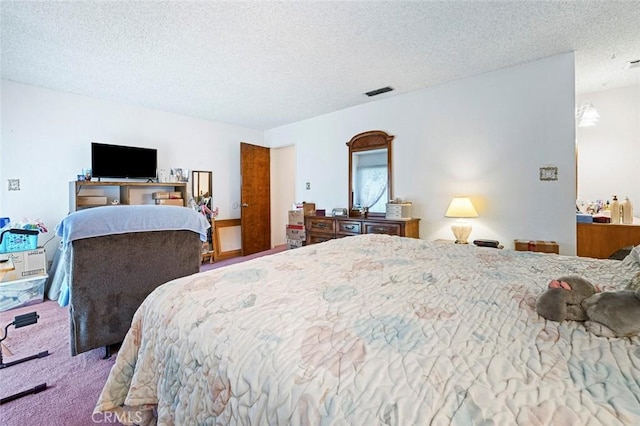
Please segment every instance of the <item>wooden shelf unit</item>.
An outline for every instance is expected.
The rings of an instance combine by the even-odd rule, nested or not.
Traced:
[[[74,181],[69,184],[70,197],[69,198],[69,210],[74,211],[82,209],[107,205],[112,205],[114,200],[117,200],[117,204],[127,205],[156,204],[152,197],[152,192],[165,191],[180,192],[182,196],[183,206],[187,205],[187,182],[172,182],[168,183],[146,182],[106,181]]]

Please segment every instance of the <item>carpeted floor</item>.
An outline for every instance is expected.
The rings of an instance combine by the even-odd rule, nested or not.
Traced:
[[[105,352],[103,348],[87,352],[74,357],[70,356],[68,308],[62,308],[54,300],[0,313],[0,324],[3,334],[5,326],[13,321],[15,316],[36,311],[40,317],[37,324],[19,328],[9,327],[8,336],[1,345],[5,363],[48,350],[50,355],[46,357],[29,361],[0,370],[0,398],[4,398],[15,393],[24,391],[45,382],[48,388],[42,392],[28,396],[0,405],[0,426],[29,426],[33,425],[62,426],[84,426],[98,423],[109,424],[119,424],[116,419],[92,414],[93,409],[111,368],[115,361],[115,355],[108,359],[103,359]],[[228,259],[210,264],[206,263],[202,265],[201,271],[213,269],[266,255],[283,251],[287,246],[279,246],[268,251],[249,256]]]
[[[40,317],[38,323],[17,329],[10,327],[8,331],[8,337],[3,343],[3,354],[9,352],[13,356],[5,356],[5,363],[47,350],[51,353],[47,357],[29,361],[0,370],[0,397],[4,398],[15,393],[23,391],[45,382],[48,387],[45,391],[0,405],[0,423],[5,426],[31,425],[72,426],[88,425],[93,423],[91,417],[93,408],[115,358],[104,360],[104,349],[97,349],[74,357],[70,356],[69,337],[68,309],[60,307],[55,301],[47,301],[43,303],[0,313],[0,323],[3,327],[12,322],[15,316],[36,311]]]
[[[203,263],[200,269],[201,272],[217,268],[231,264],[237,263],[256,258],[266,255],[270,254],[274,254],[283,251],[287,249],[287,245],[279,245],[269,250],[242,257],[237,257],[226,259],[212,263]]]

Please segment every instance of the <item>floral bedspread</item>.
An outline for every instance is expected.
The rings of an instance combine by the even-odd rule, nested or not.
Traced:
[[[575,273],[609,289],[623,287],[640,268],[639,247],[624,261],[600,260],[459,245],[379,235],[362,235],[317,244],[175,280],[156,289],[140,307],[97,404],[96,411],[121,411],[164,425],[211,425],[215,424],[292,425],[537,424],[625,425],[640,424],[640,337],[610,339],[592,336],[580,322],[548,322],[535,313],[535,302],[552,278]]]

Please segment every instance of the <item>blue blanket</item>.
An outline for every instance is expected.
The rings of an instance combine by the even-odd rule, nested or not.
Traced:
[[[203,215],[189,208],[184,207],[160,205],[120,205],[86,209],[71,213],[56,226],[56,234],[61,237],[64,248],[73,240],[123,233],[169,230],[188,230],[199,233],[202,241],[207,241],[207,229],[211,226]]]
[[[70,214],[56,226],[56,235],[62,237],[62,245],[61,262],[56,267],[51,278],[56,285],[48,294],[56,294],[60,306],[66,306],[69,302],[69,291],[68,282],[69,276],[68,265],[71,260],[69,245],[74,240],[122,233],[174,230],[189,230],[199,234],[202,242],[207,241],[207,231],[211,225],[202,214],[185,207],[158,205],[121,205],[117,206],[104,206],[77,211]]]

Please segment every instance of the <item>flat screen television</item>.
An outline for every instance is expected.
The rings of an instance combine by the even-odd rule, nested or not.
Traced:
[[[115,145],[92,142],[91,147],[91,158],[92,176],[96,178],[124,178],[155,179],[157,172],[157,149]]]

